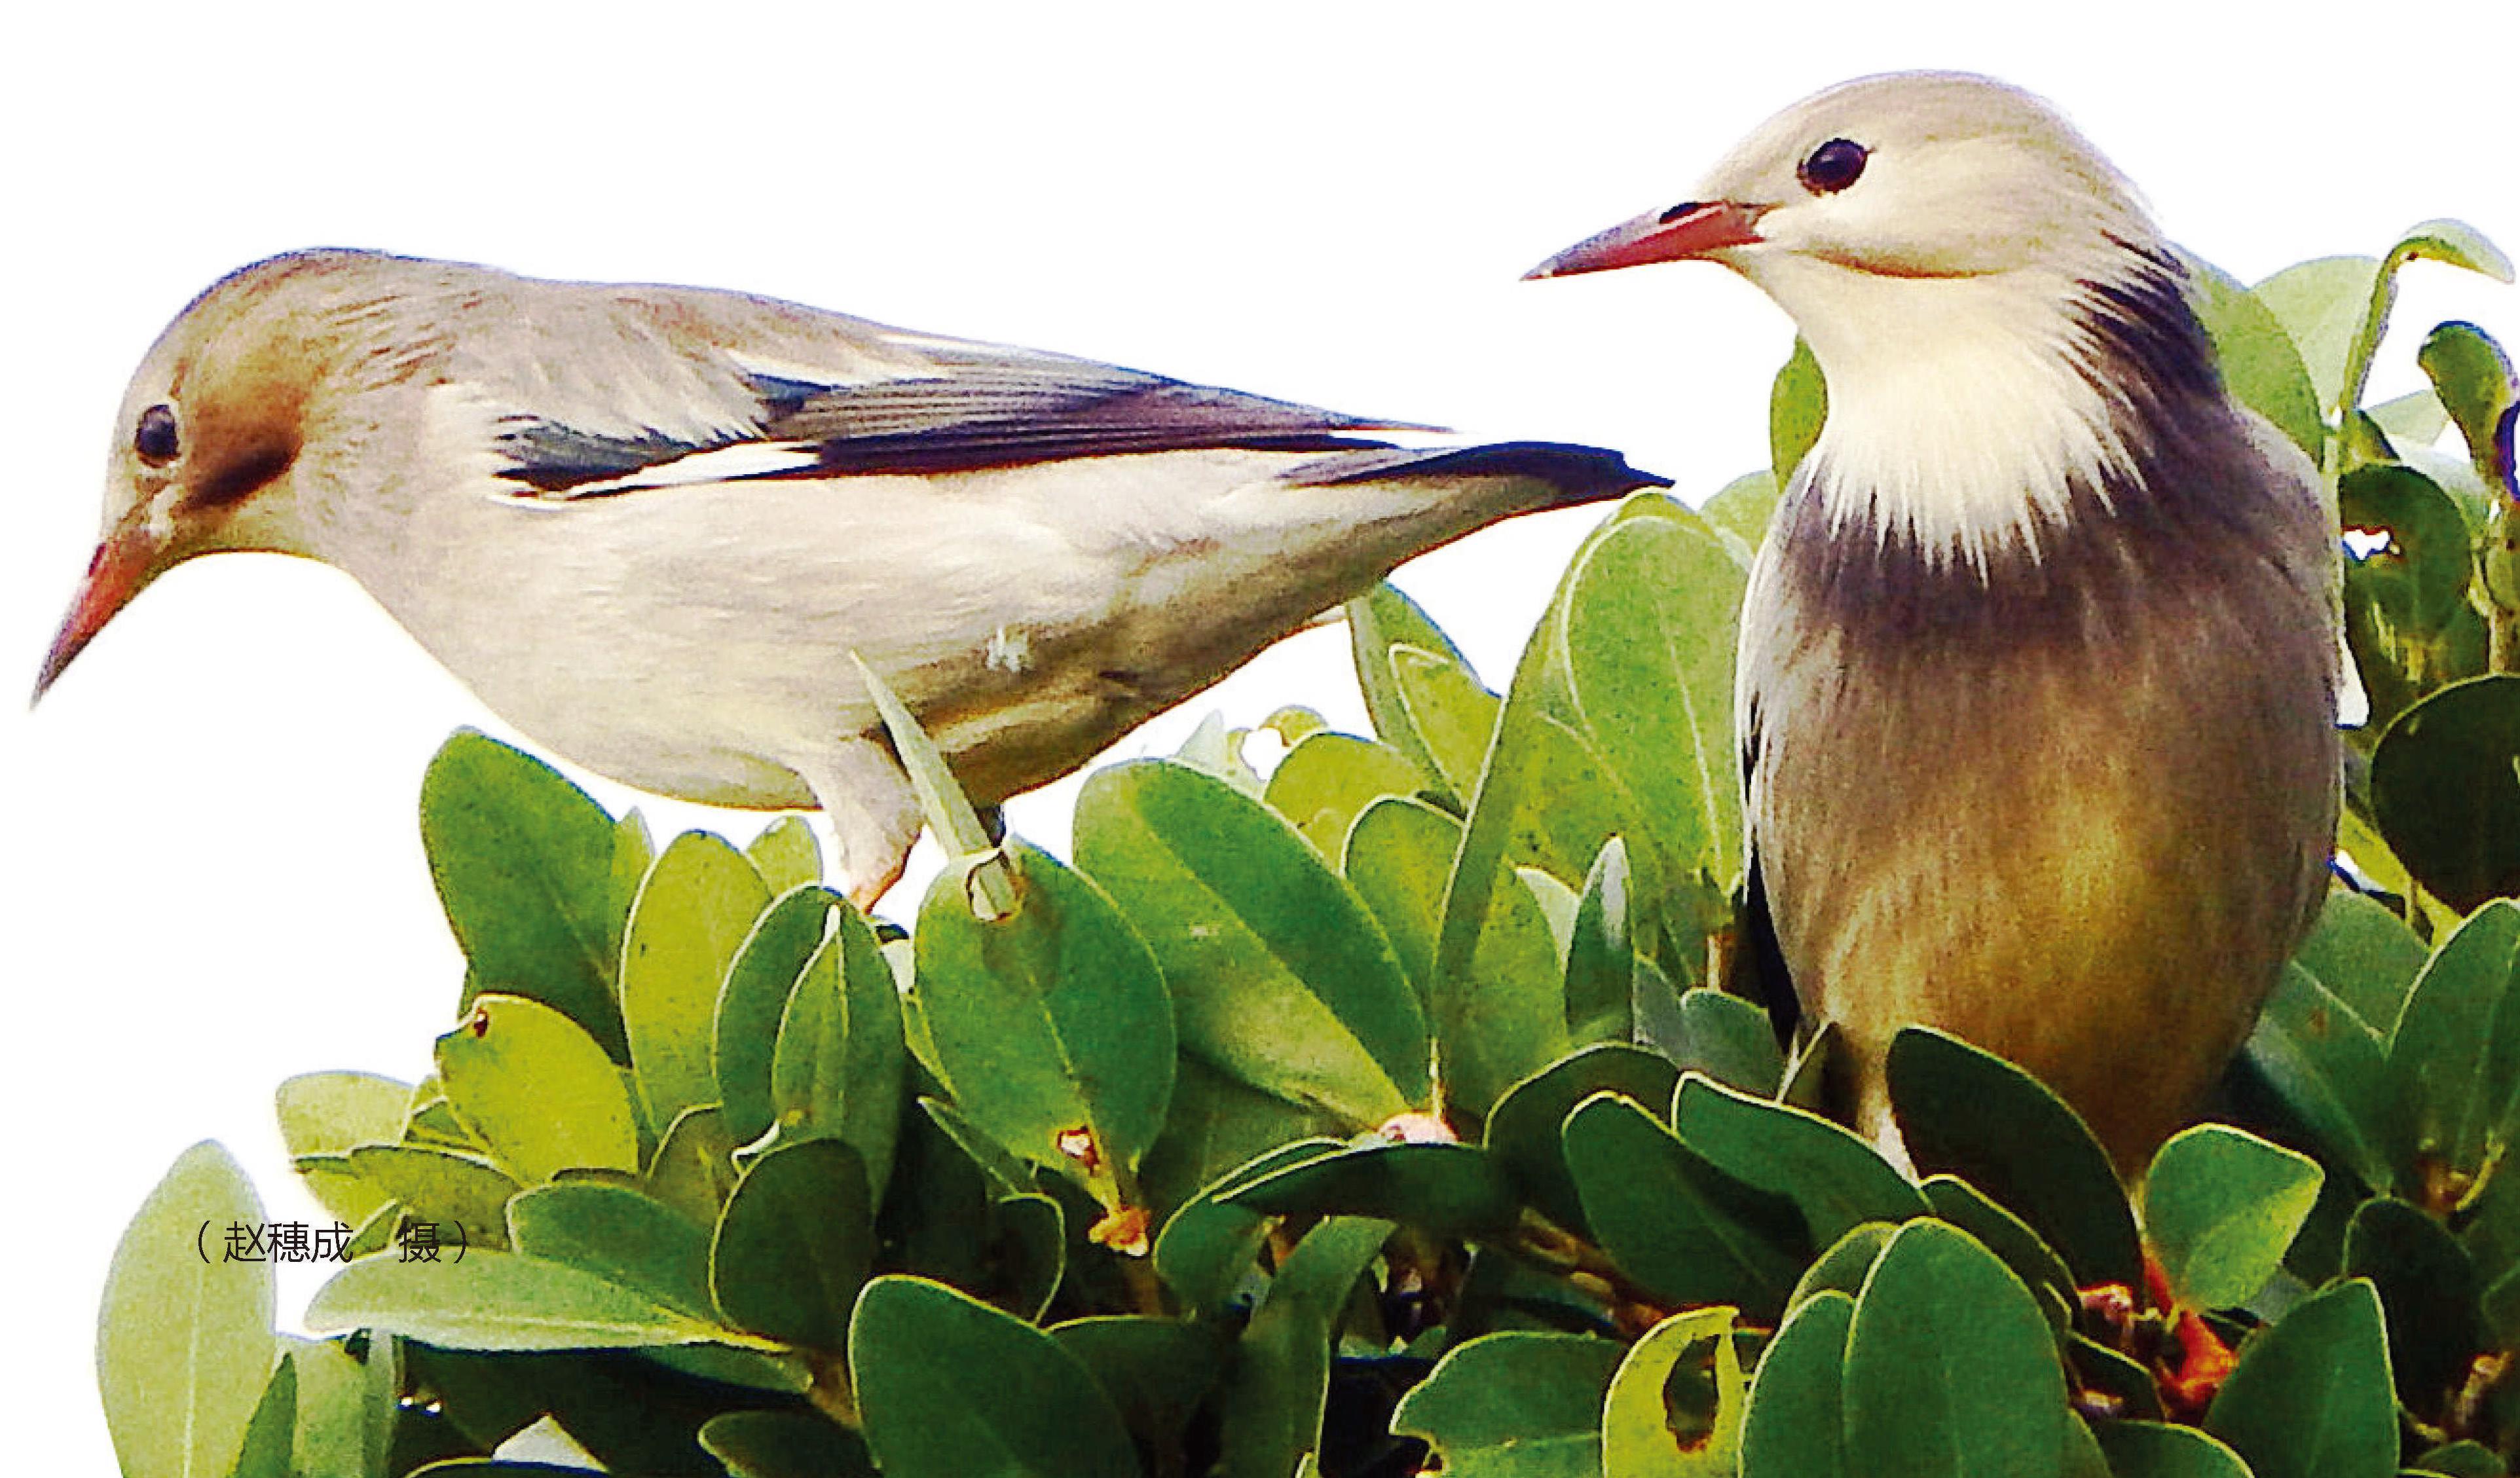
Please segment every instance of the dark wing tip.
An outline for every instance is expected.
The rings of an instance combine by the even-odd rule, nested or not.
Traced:
[[[1342,454],[1299,466],[1284,475],[1298,485],[1328,486],[1399,476],[1517,476],[1544,482],[1555,489],[1555,496],[1535,507],[1567,507],[1608,500],[1639,489],[1670,487],[1672,480],[1633,468],[1618,451],[1577,444],[1535,441],[1518,441],[1434,449],[1384,449]]]

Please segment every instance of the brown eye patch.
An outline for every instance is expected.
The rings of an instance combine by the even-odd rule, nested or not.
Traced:
[[[133,445],[138,456],[151,466],[166,466],[180,455],[181,443],[177,420],[170,406],[161,403],[151,406],[141,414],[135,426]]]

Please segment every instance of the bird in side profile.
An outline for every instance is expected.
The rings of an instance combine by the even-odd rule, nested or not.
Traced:
[[[541,282],[485,268],[344,249],[276,256],[224,278],[184,310],[146,357],[124,397],[108,482],[102,542],[37,681],[38,697],[115,613],[161,572],[201,554],[256,549],[313,558],[350,573],[429,651],[515,728],[589,768],[663,795],[748,809],[822,806],[833,823],[850,896],[869,905],[900,874],[921,816],[851,653],[901,695],[983,807],[1051,781],[1412,557],[1504,517],[1662,484],[1603,450],[1528,442],[1412,451],[1352,433],[1399,426],[1062,356],[938,337],[729,291]]]
[[[1825,428],[1785,488],[1745,595],[1736,676],[1753,934],[1762,910],[1803,1010],[1842,1032],[1858,1125],[1895,1147],[1882,1064],[1897,1029],[1917,1022],[1952,1031],[2033,1070],[2073,1103],[2130,1177],[2185,1118],[2235,1049],[2322,901],[2339,802],[2338,658],[2328,592],[2337,543],[2309,459],[2226,392],[2183,268],[2125,180],[2054,110],[2019,90],[1977,76],[1914,72],[1851,81],[1792,107],[1754,132],[1682,203],[1614,228],[1543,263],[1539,277],[1702,257],[1735,269],[1790,314],[1825,375]]]

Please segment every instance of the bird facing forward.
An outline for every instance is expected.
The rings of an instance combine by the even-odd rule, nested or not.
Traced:
[[[1976,76],[1919,72],[1856,80],[1788,108],[1720,162],[1689,201],[1612,229],[1543,263],[1535,277],[1704,257],[1739,272],[1790,314],[1824,373],[1826,425],[1785,490],[1747,587],[1736,674],[1752,919],[1763,910],[1803,1009],[1843,1033],[1858,1124],[1895,1145],[1882,1063],[1901,1025],[1940,1026],[2028,1066],[2074,1104],[2130,1176],[2187,1115],[2237,1046],[2322,901],[2339,802],[2338,656],[2328,594],[2336,538],[2308,458],[2226,392],[2183,268],[2122,177],[2055,111],[2016,89]]]
[[[1504,517],[1662,484],[1606,451],[1534,442],[1410,451],[1353,433],[1399,426],[1057,355],[931,336],[729,291],[541,282],[476,266],[322,249],[263,260],[217,283],[173,321],[136,373],[120,411],[100,546],[39,677],[38,697],[116,612],[161,572],[201,554],[250,549],[308,557],[345,570],[504,720],[582,765],[651,791],[726,807],[822,807],[832,820],[847,892],[868,906],[898,877],[921,824],[915,797],[850,658],[854,651],[904,699],[982,806],[1051,781],[1412,557]]]

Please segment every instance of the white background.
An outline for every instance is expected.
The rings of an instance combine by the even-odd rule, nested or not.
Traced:
[[[13,22],[0,119],[8,206],[0,372],[12,534],[0,547],[0,691],[30,680],[92,546],[100,472],[123,381],[167,319],[215,276],[272,251],[334,244],[477,260],[540,275],[740,287],[926,330],[1052,348],[1352,411],[1621,447],[1694,499],[1765,461],[1764,396],[1791,331],[1749,288],[1709,267],[1670,267],[1542,285],[1514,279],[1548,252],[1642,209],[1686,198],[1698,171],[1767,112],[1847,75],[1924,65],[1993,71],[2056,99],[2147,193],[2174,237],[2250,282],[2307,255],[2380,251],[2414,220],[2455,213],[2520,249],[2510,59],[2520,52],[2520,9],[2503,0],[2373,7],[2165,5],[1459,5],[698,7],[670,17],[616,3],[572,14],[513,2],[365,8],[45,6]],[[8,989],[6,1267],[20,1367],[5,1374],[21,1454],[37,1434],[80,1472],[109,1462],[89,1363],[96,1294],[123,1223],[186,1143],[216,1136],[246,1162],[277,1218],[314,1217],[289,1179],[268,1105],[281,1078],[338,1066],[420,1076],[461,981],[418,846],[414,798],[427,757],[456,725],[499,727],[339,574],[256,556],[195,562],[153,588],[31,715],[0,696],[0,889]],[[1400,576],[1500,683],[1591,511],[1494,529]],[[1210,708],[1245,724],[1297,699],[1357,721],[1342,634],[1303,636],[1122,748],[1166,751]],[[2436,317],[2468,316],[2520,342],[2516,295],[2480,278],[2417,266],[2374,395],[2410,388],[2412,342]],[[759,820],[654,803],[596,782],[608,805],[642,804],[661,830],[711,824],[747,838]],[[1062,850],[1072,783],[1013,807],[1016,829]]]

